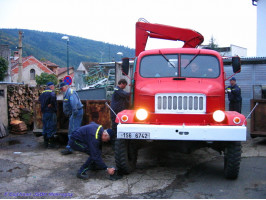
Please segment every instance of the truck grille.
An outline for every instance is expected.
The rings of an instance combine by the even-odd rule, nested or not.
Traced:
[[[155,113],[162,113],[169,114],[173,113],[192,114],[202,114],[206,113],[206,96],[203,94],[186,94],[188,93],[181,94],[161,93],[155,95]]]

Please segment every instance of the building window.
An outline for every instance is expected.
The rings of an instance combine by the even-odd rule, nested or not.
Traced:
[[[32,69],[30,71],[30,80],[35,80],[35,71],[36,70]]]

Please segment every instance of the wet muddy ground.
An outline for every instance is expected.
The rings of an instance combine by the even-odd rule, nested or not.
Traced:
[[[79,152],[66,156],[62,156],[59,151],[64,148],[64,144],[58,149],[44,149],[41,137],[37,138],[29,131],[26,135],[10,135],[4,138],[0,139],[0,198],[109,198],[266,198],[266,138],[257,138],[253,139],[249,138],[247,142],[243,143],[243,149],[241,166],[239,178],[233,181],[224,179],[223,174],[223,158],[219,153],[207,148],[201,149],[196,151],[191,154],[183,154],[171,151],[159,150],[151,147],[142,149],[139,152],[137,168],[132,174],[124,176],[122,179],[115,181],[109,180],[109,176],[103,171],[91,172],[89,180],[85,181],[77,178],[76,173],[79,168],[87,159],[87,155]],[[104,145],[103,150],[103,159],[108,166],[115,166],[111,145]]]

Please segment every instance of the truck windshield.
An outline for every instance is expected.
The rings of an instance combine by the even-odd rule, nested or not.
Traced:
[[[151,78],[158,77],[177,77],[178,75],[178,55],[149,55],[151,56],[146,56],[143,58],[142,58],[140,70],[140,75],[143,77]]]
[[[219,62],[218,61],[216,57],[209,55],[199,55],[189,64],[188,64],[194,57],[194,55],[181,55],[181,77],[201,78],[215,78],[219,76],[220,72]]]
[[[220,72],[220,68],[218,60],[215,56],[209,55],[197,55],[195,58],[195,54],[184,54],[180,55],[181,62],[181,66],[178,67],[179,64],[178,59],[178,55],[168,54],[162,55],[151,55],[143,57],[140,64],[140,74],[142,77],[149,78],[175,77],[201,78],[215,78],[219,76]],[[193,59],[192,63],[190,61]],[[181,74],[177,73],[181,72]]]

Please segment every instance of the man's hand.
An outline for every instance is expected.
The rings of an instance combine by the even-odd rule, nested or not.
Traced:
[[[225,93],[230,93],[231,92],[231,88],[227,87],[225,90]]]
[[[115,172],[115,168],[107,168],[107,172],[109,175],[113,175]]]
[[[52,104],[48,104],[48,107],[51,108],[52,106]]]

